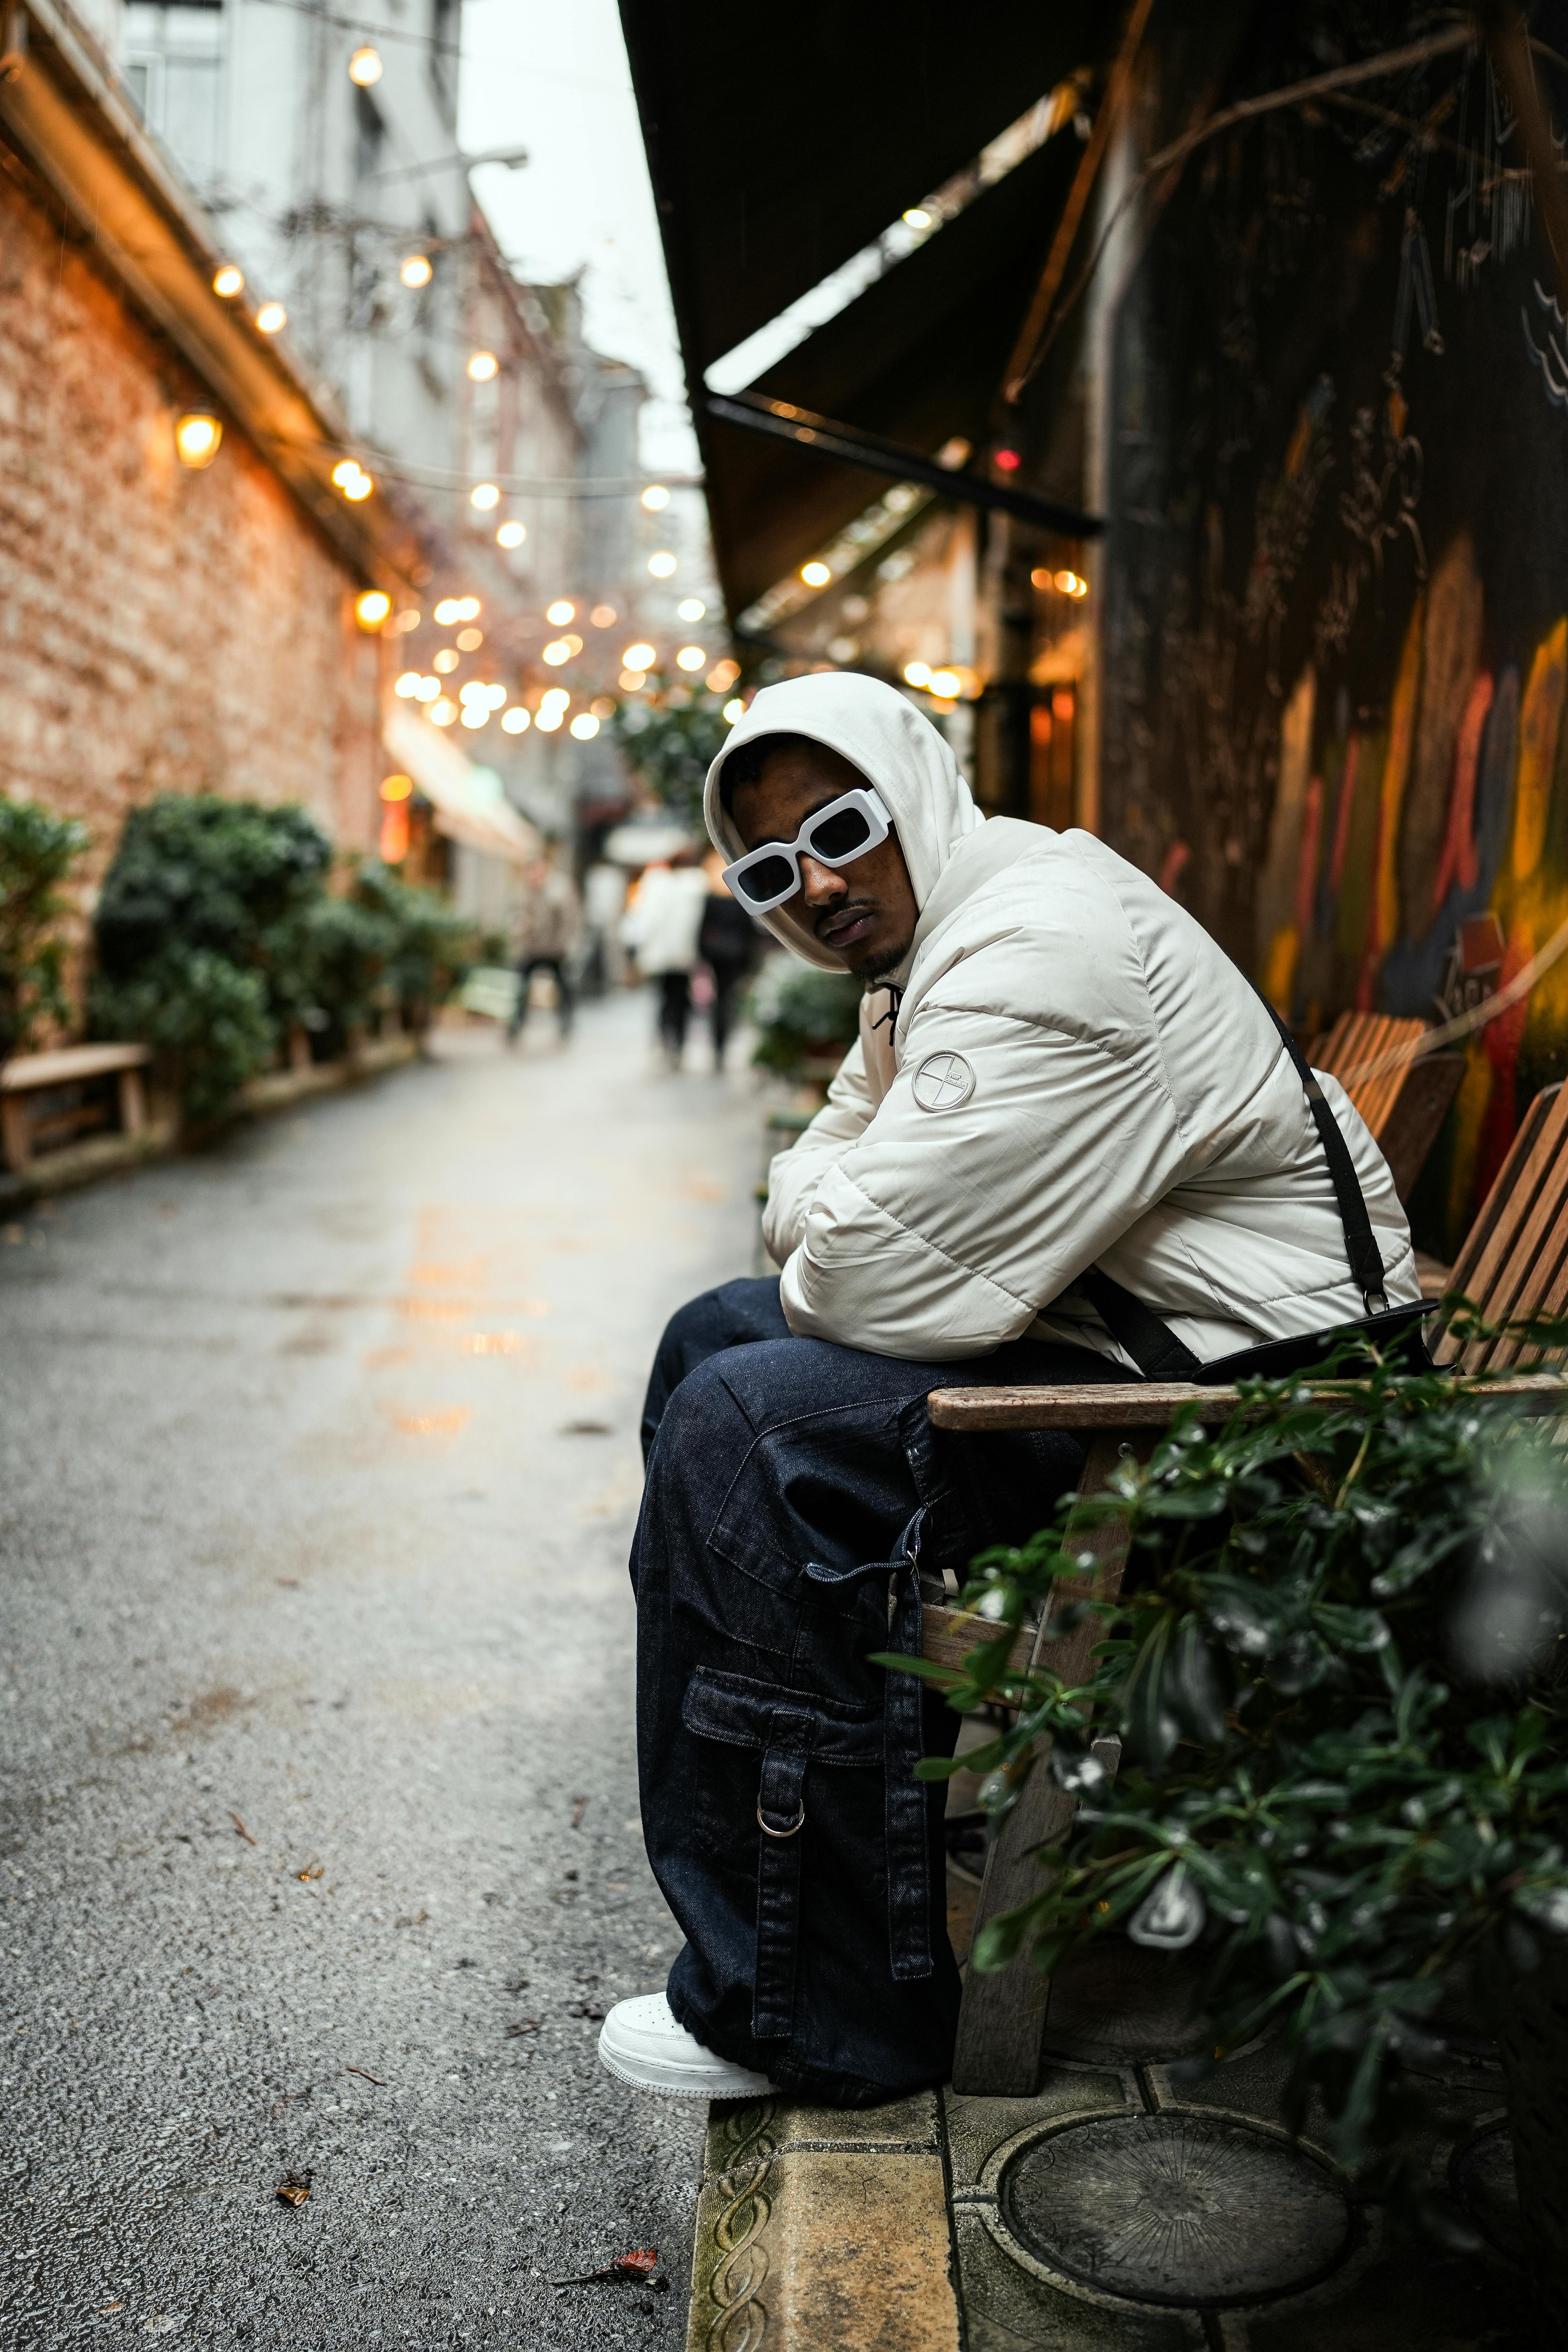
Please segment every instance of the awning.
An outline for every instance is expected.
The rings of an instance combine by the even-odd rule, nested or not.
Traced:
[[[1115,14],[1079,0],[998,13],[935,5],[816,6],[764,29],[756,16],[707,0],[673,9],[654,0],[620,0],[692,403],[703,447],[718,566],[732,616],[833,537],[888,486],[878,478],[721,421],[703,410],[705,370],[880,236],[903,212],[942,185],[1058,83],[1104,55],[1116,32]],[[758,380],[755,388],[931,454],[953,436],[982,443],[998,382],[1042,267],[1082,149],[1068,129],[1050,139]]]
[[[406,774],[432,806],[437,831],[480,851],[519,864],[527,864],[542,853],[542,836],[506,799],[497,772],[472,761],[458,745],[405,702],[393,701],[384,714],[383,744],[399,772]]]

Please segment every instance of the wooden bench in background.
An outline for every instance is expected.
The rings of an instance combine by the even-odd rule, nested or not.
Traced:
[[[152,1057],[149,1046],[140,1044],[101,1044],[74,1046],[15,1058],[0,1066],[0,1139],[5,1162],[13,1172],[23,1173],[31,1166],[36,1144],[40,1139],[67,1142],[84,1128],[106,1123],[99,1105],[77,1101],[51,1110],[48,1097],[79,1088],[87,1081],[105,1076],[116,1077],[120,1124],[126,1135],[141,1134],[148,1123],[143,1071]]]
[[[1434,1054],[1364,1077],[1349,1075],[1416,1043],[1427,1028],[1422,1020],[1352,1013],[1341,1015],[1330,1031],[1312,1046],[1307,1057],[1312,1066],[1338,1078],[1387,1160],[1399,1200],[1407,1202],[1461,1082],[1466,1066],[1463,1054]]]
[[[1489,1322],[1568,1309],[1568,1084],[1536,1096],[1455,1267],[1450,1288],[1469,1297]],[[1071,1429],[1084,1432],[1087,1450],[1079,1493],[1100,1494],[1124,1453],[1144,1460],[1180,1409],[1192,1405],[1204,1422],[1223,1423],[1240,1401],[1238,1390],[1177,1383],[952,1390],[932,1391],[928,1403],[933,1427],[969,1434],[1007,1429]],[[966,1976],[953,2074],[960,2094],[1030,2097],[1038,2087],[1049,1990],[1025,1956],[1002,1973]],[[1040,1885],[1035,1849],[1060,1841],[1074,1808],[1047,1769],[1037,1769],[988,1849],[974,1927],[1025,1901]],[[1562,1400],[1565,1381],[1542,1353],[1506,1340],[1465,1347],[1445,1331],[1433,1347],[1437,1360],[1492,1375],[1486,1392],[1539,1411]],[[1068,1683],[1083,1678],[1098,1633],[1092,1620],[1052,1642],[1048,1614],[1017,1636],[1013,1663],[1045,1662]],[[923,1654],[953,1665],[988,1632],[984,1622],[950,1608],[931,1605],[924,1612]],[[1086,1535],[1080,1546],[1098,1556],[1097,1588],[1109,1598],[1119,1588],[1124,1532],[1109,1520]]]

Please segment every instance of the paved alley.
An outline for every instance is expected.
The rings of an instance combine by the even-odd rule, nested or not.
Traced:
[[[664,1316],[697,1288],[750,1268],[762,1106],[749,1076],[655,1070],[643,1002],[591,1006],[564,1053],[543,1026],[510,1057],[489,1029],[444,1034],[433,1062],[25,1217],[0,1245],[0,1755],[6,2267],[0,2337],[29,2347],[132,2338],[265,2347],[679,2345],[704,2109],[638,2097],[598,2067],[595,2011],[663,1980],[677,1938],[641,1854],[633,1759],[633,1613],[625,1561],[641,1481],[635,1425],[649,1353]],[[657,2244],[674,2291],[551,2283]],[[275,2193],[291,2174],[310,2193],[293,2209]]]

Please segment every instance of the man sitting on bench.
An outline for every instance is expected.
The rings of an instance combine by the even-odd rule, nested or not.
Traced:
[[[868,1653],[919,1650],[921,1578],[954,1587],[980,1549],[1028,1537],[1079,1479],[1083,1450],[1070,1433],[945,1438],[930,1428],[924,1400],[938,1386],[1175,1378],[1259,1342],[1313,1333],[1419,1296],[1407,1226],[1384,1161],[1362,1121],[1331,1078],[1310,1103],[1293,1049],[1252,987],[1189,914],[1092,835],[981,817],[941,735],[901,693],[855,675],[813,675],[759,692],[707,778],[706,819],[735,895],[807,962],[865,979],[860,1033],[816,1120],[772,1170],[764,1234],[783,1277],[730,1282],[676,1315],[658,1352],[643,1423],[647,1480],[631,1563],[638,1612],[638,1743],[643,1830],[653,1871],[687,1938],[662,1994],[619,2002],[604,2025],[600,2053],[615,2074],[647,2089],[726,2098],[776,2089],[832,2106],[877,2104],[946,2079],[961,1991],[944,1927],[942,1788],[914,1780],[920,1755],[951,1752],[957,1721],[918,1679],[869,1665]]]

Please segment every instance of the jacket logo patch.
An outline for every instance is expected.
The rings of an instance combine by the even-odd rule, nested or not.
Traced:
[[[915,1100],[922,1109],[932,1112],[959,1107],[969,1099],[974,1089],[974,1073],[966,1059],[955,1052],[940,1052],[930,1055],[918,1066],[911,1085]]]

